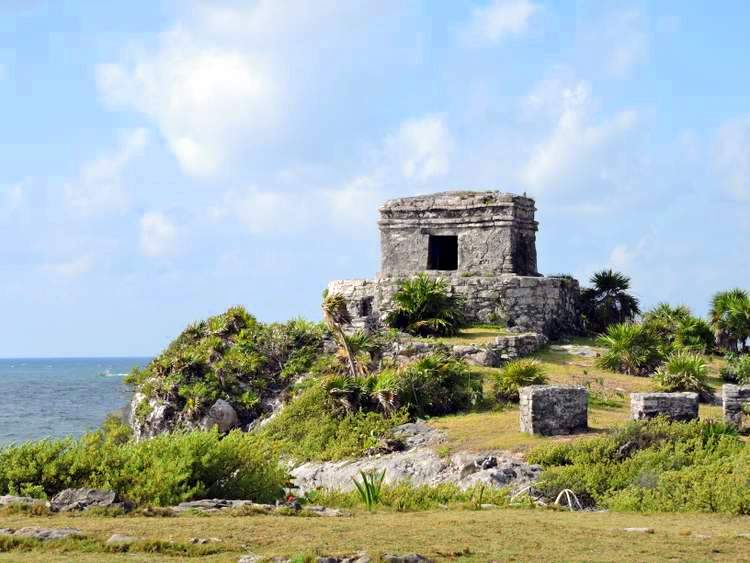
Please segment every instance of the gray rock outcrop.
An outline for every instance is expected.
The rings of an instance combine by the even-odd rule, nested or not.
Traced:
[[[63,528],[25,527],[17,530],[6,528],[0,529],[0,535],[30,538],[44,541],[49,540],[53,540],[64,539],[74,537],[81,538],[86,536],[80,529],[67,527]]]
[[[116,495],[113,491],[94,489],[65,489],[53,497],[50,502],[50,510],[57,512],[79,511],[86,510],[92,507],[111,507],[116,505]]]
[[[226,401],[222,399],[218,399],[210,408],[205,417],[201,419],[200,426],[203,430],[209,430],[218,426],[219,432],[224,433],[228,432],[239,425],[239,418],[234,408]]]

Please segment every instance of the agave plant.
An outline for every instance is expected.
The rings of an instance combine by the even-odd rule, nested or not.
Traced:
[[[396,411],[400,405],[399,394],[401,390],[399,383],[399,378],[394,370],[383,370],[377,377],[371,391],[371,396],[380,406],[386,414],[390,414]]]
[[[325,378],[322,382],[323,389],[328,393],[330,397],[346,411],[351,412],[355,410],[361,389],[356,379],[346,375],[333,374]]]
[[[615,272],[610,269],[595,273],[589,280],[593,287],[583,290],[581,295],[583,315],[587,329],[593,332],[603,332],[610,324],[632,321],[640,313],[639,302],[637,298],[628,293],[630,286],[630,278],[622,273]]]
[[[673,353],[657,371],[654,377],[660,389],[669,392],[694,392],[699,394],[702,400],[708,401],[713,396],[707,381],[707,368],[704,358],[699,355],[685,351]]]
[[[526,359],[517,359],[509,362],[505,365],[502,371],[497,377],[495,381],[495,395],[500,400],[517,402],[519,399],[519,389],[524,386],[540,384],[545,384],[548,380],[544,369],[541,363],[536,360]]]
[[[605,352],[597,359],[597,365],[602,368],[631,375],[649,375],[659,365],[663,357],[659,349],[659,340],[653,333],[641,324],[621,323],[609,326],[606,333],[597,338],[597,344],[605,348]]]
[[[395,309],[387,316],[386,321],[389,326],[402,330],[410,334],[421,336],[451,336],[457,334],[463,323],[460,300],[449,294],[448,282],[441,278],[433,279],[423,272],[410,279],[403,281],[393,298]]]
[[[746,291],[739,288],[715,294],[712,300],[709,316],[711,325],[715,334],[718,347],[736,352],[744,349],[746,341],[750,336],[750,294]]]

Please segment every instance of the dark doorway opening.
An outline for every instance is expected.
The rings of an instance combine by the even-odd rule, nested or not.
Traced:
[[[458,236],[439,236],[429,235],[428,244],[428,259],[427,270],[457,270],[458,266]]]

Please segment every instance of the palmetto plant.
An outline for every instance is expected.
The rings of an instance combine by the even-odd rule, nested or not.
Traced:
[[[343,327],[351,324],[351,317],[348,311],[346,300],[341,294],[325,292],[322,304],[323,318],[335,336],[339,344],[342,348],[346,357],[351,377],[357,376],[357,370],[354,357],[345,333]]]
[[[463,323],[460,300],[449,293],[448,283],[445,279],[439,278],[433,279],[423,272],[410,279],[403,281],[393,298],[395,308],[387,317],[386,321],[388,325],[414,335],[423,336],[451,336],[457,334]]]
[[[642,324],[621,323],[609,326],[606,333],[600,336],[597,340],[598,345],[607,349],[597,360],[597,365],[602,368],[631,375],[647,375],[653,372],[662,360],[658,338]]]
[[[640,313],[639,302],[637,298],[629,294],[630,284],[630,278],[622,273],[615,272],[610,269],[595,273],[590,279],[591,287],[583,290],[581,295],[583,313],[588,330],[595,332],[603,332],[609,325],[631,321]]]
[[[654,377],[660,389],[669,392],[694,392],[699,394],[702,400],[709,400],[713,394],[707,383],[707,368],[704,358],[699,355],[685,351],[673,353],[657,371]]]
[[[660,341],[661,351],[665,357],[674,351],[684,349],[704,354],[709,352],[714,348],[715,340],[712,329],[706,321],[698,317],[693,316],[689,308],[683,305],[673,306],[666,303],[661,303],[643,315],[643,323]]]
[[[353,481],[361,499],[369,511],[373,510],[374,506],[380,502],[382,485],[385,477],[385,469],[381,472],[373,471],[368,472],[360,471],[361,482],[353,478]]]
[[[545,384],[547,381],[545,371],[541,363],[535,360],[525,359],[518,359],[509,362],[505,365],[502,371],[497,377],[495,381],[495,392],[497,399],[505,401],[518,401],[520,388],[528,385]]]
[[[746,341],[750,336],[750,294],[746,291],[739,288],[715,294],[712,300],[709,315],[710,322],[716,337],[717,345],[721,348],[734,352],[744,350]]]

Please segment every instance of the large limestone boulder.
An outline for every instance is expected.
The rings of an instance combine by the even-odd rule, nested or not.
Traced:
[[[116,495],[114,491],[95,489],[65,489],[53,497],[50,502],[50,509],[57,512],[64,512],[85,510],[92,507],[108,507],[116,505]]]
[[[224,433],[228,432],[239,425],[239,418],[235,410],[230,403],[222,399],[218,399],[210,408],[204,418],[200,422],[200,427],[206,431],[218,426],[219,432]]]

